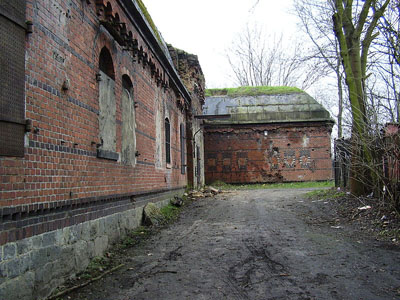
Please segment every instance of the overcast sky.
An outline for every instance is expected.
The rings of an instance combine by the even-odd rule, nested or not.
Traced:
[[[255,10],[253,8],[256,0],[204,0],[200,1],[188,0],[170,0],[166,1],[154,0],[143,0],[158,29],[166,42],[187,52],[198,55],[206,80],[207,88],[226,87],[234,86],[233,82],[229,77],[230,68],[225,54],[226,50],[231,44],[236,35],[244,29],[247,23],[256,22],[264,27],[264,32],[270,35],[283,33],[288,38],[296,32],[296,17],[290,14],[292,7],[292,0],[281,0],[277,1],[265,0],[260,0]]]

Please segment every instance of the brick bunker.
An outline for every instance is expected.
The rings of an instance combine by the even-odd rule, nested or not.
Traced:
[[[302,90],[290,89],[270,88],[265,95],[261,88],[248,89],[247,93],[240,88],[236,90],[228,89],[210,90],[204,108],[204,114],[209,117],[205,120],[205,169],[206,183],[210,184],[217,180],[229,183],[295,182],[301,181],[328,180],[332,178],[331,146],[330,136],[333,123],[328,111]]]

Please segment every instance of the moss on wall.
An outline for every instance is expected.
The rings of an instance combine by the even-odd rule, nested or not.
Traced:
[[[161,45],[163,44],[162,39],[158,30],[147,9],[142,0],[136,0],[138,5],[150,26],[157,39]]]
[[[271,94],[282,94],[295,93],[299,93],[304,92],[300,89],[295,87],[277,86],[261,86],[253,87],[246,86],[242,87],[234,88],[212,89],[207,89],[205,93],[205,97],[216,96],[221,96],[226,95],[231,97],[248,96],[266,95]]]

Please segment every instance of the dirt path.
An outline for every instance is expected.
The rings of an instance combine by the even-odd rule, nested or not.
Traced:
[[[322,210],[313,201],[301,198],[307,190],[254,190],[220,194],[214,198],[201,199],[190,204],[177,222],[154,236],[141,246],[132,249],[125,268],[71,295],[69,299],[106,300],[169,299],[339,299],[400,299],[400,253],[399,249],[363,236],[344,224],[339,227],[332,226],[331,216]]]

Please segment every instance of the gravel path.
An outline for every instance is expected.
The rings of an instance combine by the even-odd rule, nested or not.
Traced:
[[[400,252],[398,247],[385,244],[364,236],[349,226],[332,226],[332,216],[322,208],[323,204],[302,198],[309,189],[286,190],[256,190],[225,193],[209,198],[196,200],[187,207],[177,222],[155,235],[141,246],[131,249],[125,268],[64,298],[78,300],[199,299],[357,299],[363,300],[400,299]]]

